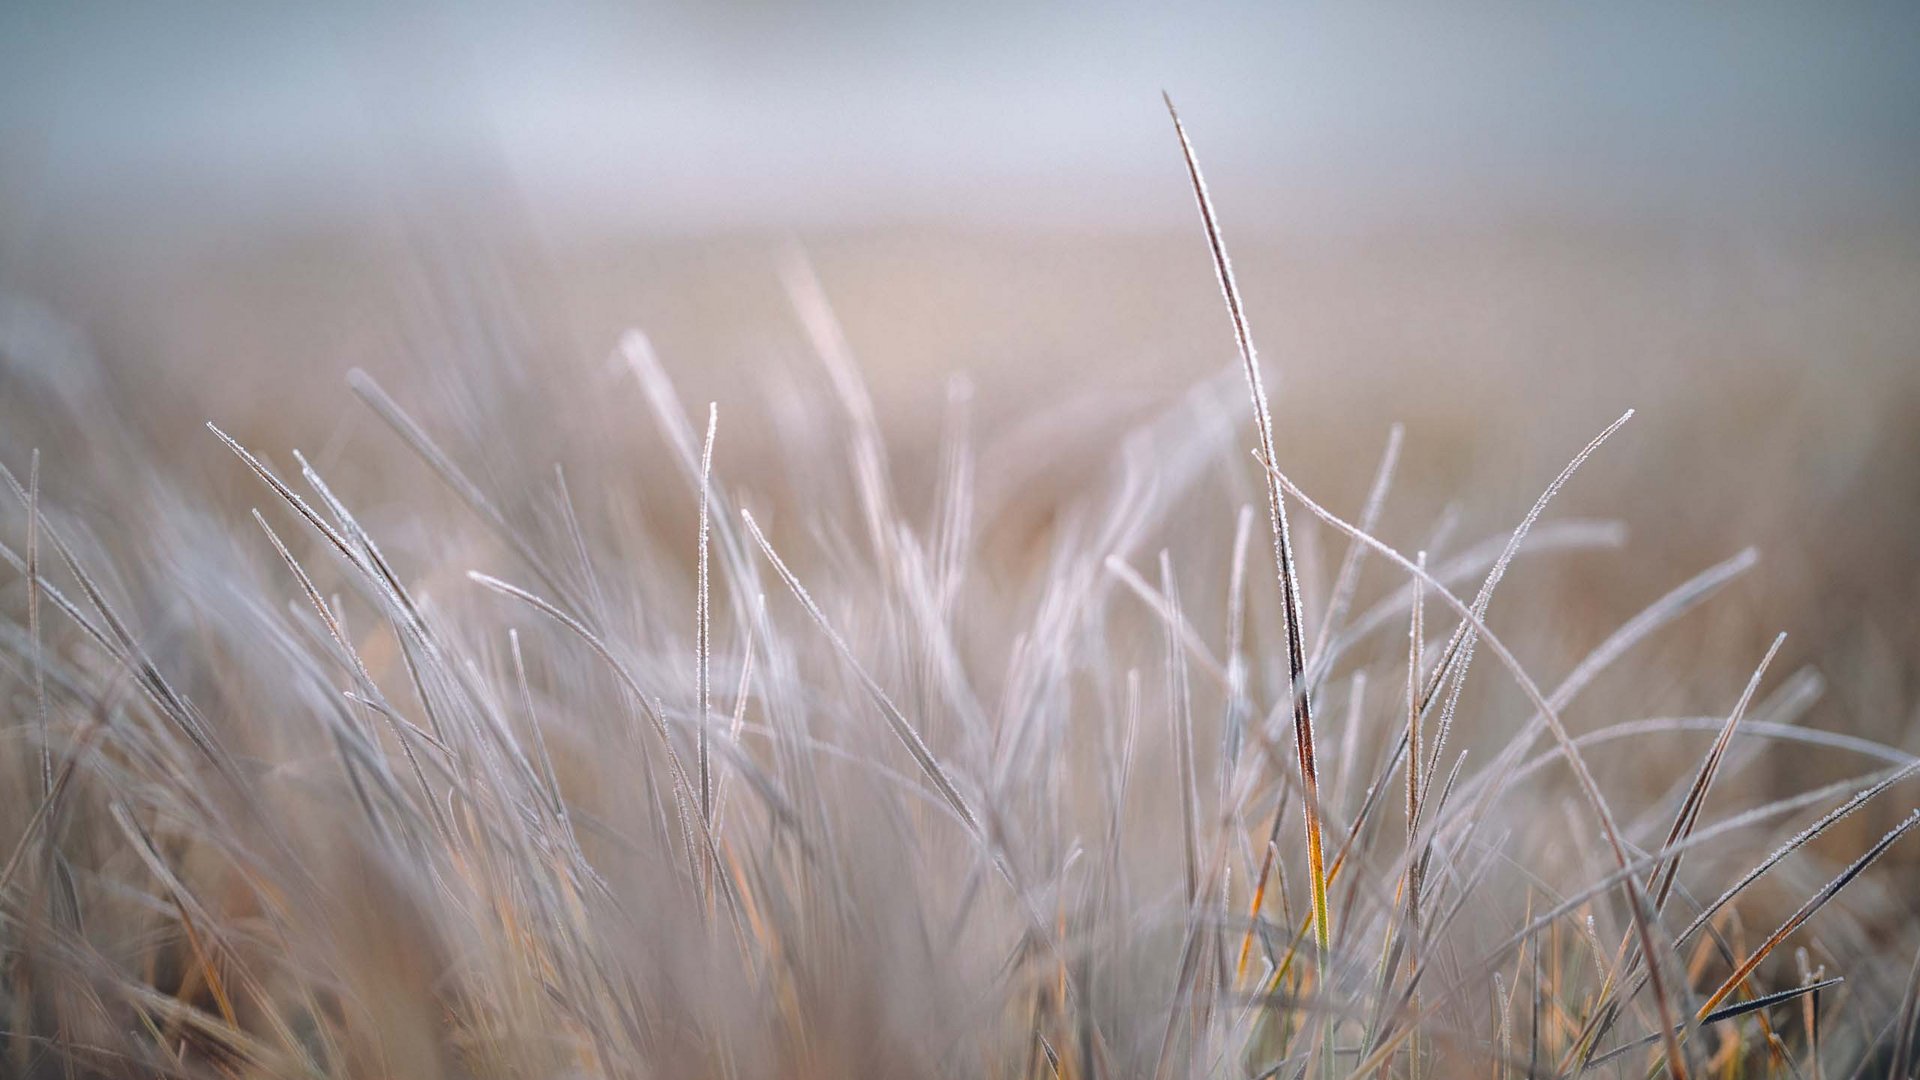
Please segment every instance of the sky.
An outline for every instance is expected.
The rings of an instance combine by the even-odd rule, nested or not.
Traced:
[[[548,222],[680,231],[908,222],[1107,228],[1186,223],[1183,177],[1159,93],[1177,99],[1215,184],[1232,188],[1243,219],[1305,228],[1371,218],[1554,214],[1903,215],[1920,214],[1920,4],[1229,3],[923,4],[838,0],[813,5],[608,3],[109,3],[15,0],[0,11],[0,224],[75,219],[188,225],[322,222],[395,197],[431,198],[472,186],[506,188]]]

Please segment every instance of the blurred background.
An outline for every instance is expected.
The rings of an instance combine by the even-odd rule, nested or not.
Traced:
[[[0,349],[12,452],[49,444],[48,491],[82,501],[92,463],[57,426],[136,446],[166,475],[239,507],[259,498],[199,426],[210,417],[272,455],[302,446],[360,485],[429,485],[344,386],[359,365],[433,424],[436,401],[494,385],[548,404],[544,423],[439,433],[488,476],[590,452],[600,484],[642,491],[665,469],[651,435],[584,450],[565,439],[569,407],[647,427],[639,397],[610,359],[621,330],[646,330],[689,402],[722,402],[721,466],[731,483],[777,489],[780,472],[760,417],[825,383],[779,274],[798,250],[813,264],[874,394],[907,505],[917,508],[953,374],[972,379],[985,482],[1010,491],[1004,555],[1098,474],[1124,429],[1233,363],[1232,346],[1161,91],[1178,101],[1209,176],[1276,393],[1282,455],[1309,489],[1351,514],[1393,421],[1408,424],[1406,466],[1381,531],[1411,550],[1452,507],[1464,539],[1507,528],[1577,448],[1629,406],[1640,413],[1565,495],[1555,512],[1626,520],[1629,546],[1516,573],[1508,618],[1530,611],[1529,660],[1560,671],[1631,611],[1751,542],[1761,569],[1662,645],[1670,662],[1615,689],[1612,719],[1664,709],[1724,712],[1773,633],[1791,632],[1779,673],[1811,664],[1830,687],[1810,722],[1915,748],[1920,669],[1920,7],[1910,3],[1611,4],[985,3],[108,4],[14,1],[0,11]],[[74,405],[65,421],[35,404],[48,394]]]

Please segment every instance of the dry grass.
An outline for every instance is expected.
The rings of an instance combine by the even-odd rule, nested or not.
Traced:
[[[1022,454],[1085,460],[1083,489],[981,493],[1037,468],[982,444],[969,385],[952,384],[930,462],[901,463],[823,286],[803,260],[782,275],[817,366],[764,416],[736,393],[689,411],[647,338],[630,333],[587,378],[536,378],[507,344],[431,366],[398,398],[364,372],[350,381],[371,425],[300,457],[257,428],[158,448],[115,380],[21,381],[7,480],[0,817],[1,1056],[15,1076],[1237,1076],[1910,1075],[1919,967],[1909,876],[1891,856],[1918,822],[1916,759],[1888,740],[1805,725],[1821,683],[1807,668],[1779,675],[1780,639],[1717,673],[1702,658],[1734,652],[1679,644],[1760,561],[1744,550],[1686,578],[1618,528],[1559,508],[1636,426],[1538,438],[1570,463],[1506,461],[1496,482],[1544,485],[1518,522],[1468,536],[1463,513],[1398,514],[1417,434],[1271,410],[1242,292],[1190,149],[1188,163],[1240,359],[1126,433],[1009,440]],[[1645,605],[1543,675],[1592,620],[1530,568],[1570,559],[1647,585]],[[1308,492],[1288,462],[1293,429],[1386,453],[1364,489]],[[1705,716],[1642,715],[1612,668],[1735,688]],[[779,453],[737,472],[726,456],[733,434]],[[1896,824],[1876,841],[1844,832],[1862,810]],[[639,461],[626,432],[643,421],[659,435]],[[1251,536],[1264,497],[1274,564]]]

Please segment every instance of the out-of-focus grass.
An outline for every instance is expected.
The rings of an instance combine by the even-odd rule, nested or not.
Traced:
[[[1393,829],[1395,724],[1449,699],[1440,663],[1460,614],[1428,589],[1411,651],[1406,569],[1373,555],[1350,605],[1372,636],[1339,643],[1315,692],[1334,933],[1323,964],[1308,929],[1307,861],[1291,764],[1284,621],[1264,541],[1235,543],[1243,508],[1264,499],[1245,396],[1204,248],[1195,238],[895,232],[810,238],[804,246],[844,336],[796,314],[782,279],[792,245],[756,237],[520,242],[469,233],[396,247],[331,238],[83,258],[19,290],[47,302],[9,311],[0,459],[22,476],[40,449],[39,497],[5,509],[6,542],[39,562],[47,588],[6,579],[10,791],[0,840],[21,854],[7,893],[9,1064],[55,1076],[60,1054],[83,1069],[465,1075],[1249,1073],[1321,1061],[1411,1073],[1563,1071],[1649,1033],[1648,981],[1694,1010],[1789,990],[1785,945],[1746,983],[1741,959],[1908,814],[1910,780],[1832,824],[1672,949],[1695,912],[1789,835],[1908,759],[1919,698],[1920,237],[1869,228],[1746,235],[1536,225],[1233,242],[1274,400],[1275,462],[1334,515],[1356,518],[1393,424],[1405,425],[1399,468],[1373,534],[1436,569],[1481,550],[1447,585],[1468,600],[1506,535],[1568,458],[1629,406],[1636,410],[1542,518],[1551,554],[1521,554],[1485,616],[1500,649],[1483,648],[1415,799],[1430,832]],[[1773,1002],[1690,1035],[1696,1065],[1817,1069],[1805,1007],[1837,1056],[1895,1053],[1914,927],[1901,902],[1913,846],[1897,845],[1791,938],[1845,988]],[[1561,710],[1646,882],[1678,863],[1660,843],[1696,842],[1652,931],[1652,981],[1618,887],[1579,896],[1615,866],[1550,741],[1513,742],[1535,710],[1502,661],[1553,687],[1625,621],[1751,543],[1760,559],[1634,649]],[[1292,504],[1307,641],[1323,624],[1349,537]],[[717,402],[710,652],[696,645],[700,408],[672,404]],[[367,370],[447,456],[438,476],[346,387],[351,366]],[[1418,944],[1407,944],[1404,860],[1432,841]],[[71,786],[36,820],[38,718]],[[306,519],[200,426],[210,418],[304,499]],[[1746,688],[1756,696],[1722,755],[1698,764]],[[1268,835],[1276,885],[1247,918]],[[1653,1060],[1629,1050],[1605,1067],[1633,1073]]]
[[[1919,692],[1920,605],[1908,539],[1920,525],[1920,304],[1920,234],[1901,227],[1787,228],[1752,236],[1703,229],[1532,224],[1238,241],[1238,266],[1288,418],[1275,435],[1302,478],[1348,492],[1363,486],[1388,423],[1407,425],[1409,454],[1389,523],[1425,523],[1453,503],[1471,520],[1494,520],[1530,499],[1529,476],[1512,467],[1636,407],[1635,431],[1594,468],[1575,498],[1633,525],[1635,550],[1672,566],[1753,543],[1767,560],[1767,588],[1744,591],[1738,603],[1743,647],[1790,629],[1785,661],[1849,666],[1847,722],[1886,736],[1904,730]],[[211,414],[283,446],[347,448],[342,467],[391,468],[354,444],[359,412],[342,388],[346,368],[366,366],[405,395],[442,362],[511,356],[536,380],[597,382],[618,332],[643,327],[692,401],[719,397],[754,406],[818,377],[776,271],[791,242],[772,237],[668,237],[482,245],[457,257],[332,236],[218,247],[172,264],[161,254],[80,261],[47,290],[90,334],[113,388],[141,406],[129,420],[155,431],[158,451],[197,467],[206,451],[189,432]],[[1193,238],[893,231],[806,240],[872,390],[897,463],[909,474],[931,463],[949,374],[966,372],[987,441],[981,485],[1039,513],[1097,469],[1112,436],[1231,361],[1231,343],[1207,331],[1219,315]],[[1576,600],[1598,628],[1634,606],[1634,582],[1599,564],[1583,568]],[[771,474],[765,430],[745,430],[719,450],[753,475]],[[630,478],[642,488],[658,461],[636,453]],[[636,424],[618,435],[644,445],[652,435]]]

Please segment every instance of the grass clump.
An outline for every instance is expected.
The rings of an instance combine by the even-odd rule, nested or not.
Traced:
[[[229,516],[197,500],[188,482],[139,471],[99,498],[46,483],[38,452],[12,489],[3,556],[13,575],[0,634],[8,707],[0,815],[0,1055],[14,1076],[903,1076],[1088,1077],[1910,1075],[1916,1005],[1911,911],[1857,883],[1920,822],[1919,810],[1831,871],[1813,843],[1870,801],[1913,801],[1916,760],[1896,748],[1798,726],[1811,676],[1768,685],[1778,640],[1721,717],[1619,717],[1576,731],[1569,712],[1596,678],[1757,564],[1747,551],[1700,572],[1618,628],[1556,682],[1537,680],[1491,606],[1515,560],[1620,544],[1610,523],[1552,519],[1548,504],[1627,419],[1586,443],[1514,527],[1468,545],[1439,530],[1411,557],[1378,534],[1404,441],[1397,426],[1355,522],[1318,503],[1287,473],[1245,309],[1197,159],[1175,119],[1252,407],[1208,384],[1141,428],[1116,457],[1103,487],[1057,507],[1037,549],[988,557],[965,392],[956,392],[924,515],[904,510],[875,409],[817,281],[797,262],[787,281],[825,370],[827,447],[793,447],[805,485],[766,491],[720,467],[732,409],[714,404],[698,427],[643,336],[620,342],[621,394],[651,417],[697,522],[683,533],[621,513],[615,484],[497,488],[475,463],[518,445],[481,402],[456,419],[485,438],[454,451],[365,373],[351,388],[438,482],[365,500],[300,454],[286,468],[213,426],[260,508]],[[1849,765],[1850,777],[1716,806],[1759,746]],[[1345,548],[1316,605],[1290,510]],[[1690,749],[1621,778],[1594,760],[1651,738]],[[1464,690],[1482,652],[1516,700]],[[1262,495],[1272,544],[1273,589],[1251,540]]]

